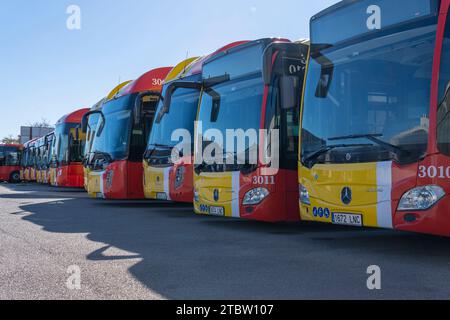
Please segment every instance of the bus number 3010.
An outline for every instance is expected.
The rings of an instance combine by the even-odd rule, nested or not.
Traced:
[[[444,167],[446,166],[438,166],[440,167],[434,166],[420,166],[419,169],[419,178],[429,178],[450,179],[450,166]]]

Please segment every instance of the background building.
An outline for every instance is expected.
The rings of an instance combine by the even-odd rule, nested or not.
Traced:
[[[50,127],[40,127],[22,126],[20,132],[20,137],[19,135],[20,143],[23,144],[30,140],[42,137],[54,131],[54,128]]]

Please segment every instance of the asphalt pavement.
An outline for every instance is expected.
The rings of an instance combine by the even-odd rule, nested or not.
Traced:
[[[272,224],[193,215],[192,206],[152,201],[107,201],[90,199],[80,190],[55,188],[30,184],[0,184],[0,299],[265,299],[419,299],[450,298],[450,239],[385,230],[360,229],[310,223]],[[375,278],[381,289],[369,290],[367,283],[370,276],[367,272],[370,266],[379,267],[380,277]]]

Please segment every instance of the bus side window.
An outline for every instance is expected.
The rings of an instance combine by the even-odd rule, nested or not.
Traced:
[[[437,136],[439,150],[444,154],[450,156],[450,12],[447,17],[446,28],[444,36],[441,60],[440,72],[439,91],[440,102],[438,109],[438,117]]]

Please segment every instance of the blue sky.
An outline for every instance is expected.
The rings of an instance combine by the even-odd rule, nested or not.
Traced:
[[[0,138],[19,134],[19,127],[45,118],[53,124],[64,114],[83,107],[89,107],[102,98],[121,80],[135,79],[152,68],[175,65],[187,56],[201,56],[236,40],[250,40],[272,36],[279,36],[294,40],[309,37],[309,17],[338,0],[234,0],[222,1],[200,0],[129,0],[125,1],[107,0],[42,0],[38,1],[22,0],[0,0],[0,39],[1,43],[0,58]],[[71,30],[66,29],[67,7],[72,4],[81,7],[81,30]]]

